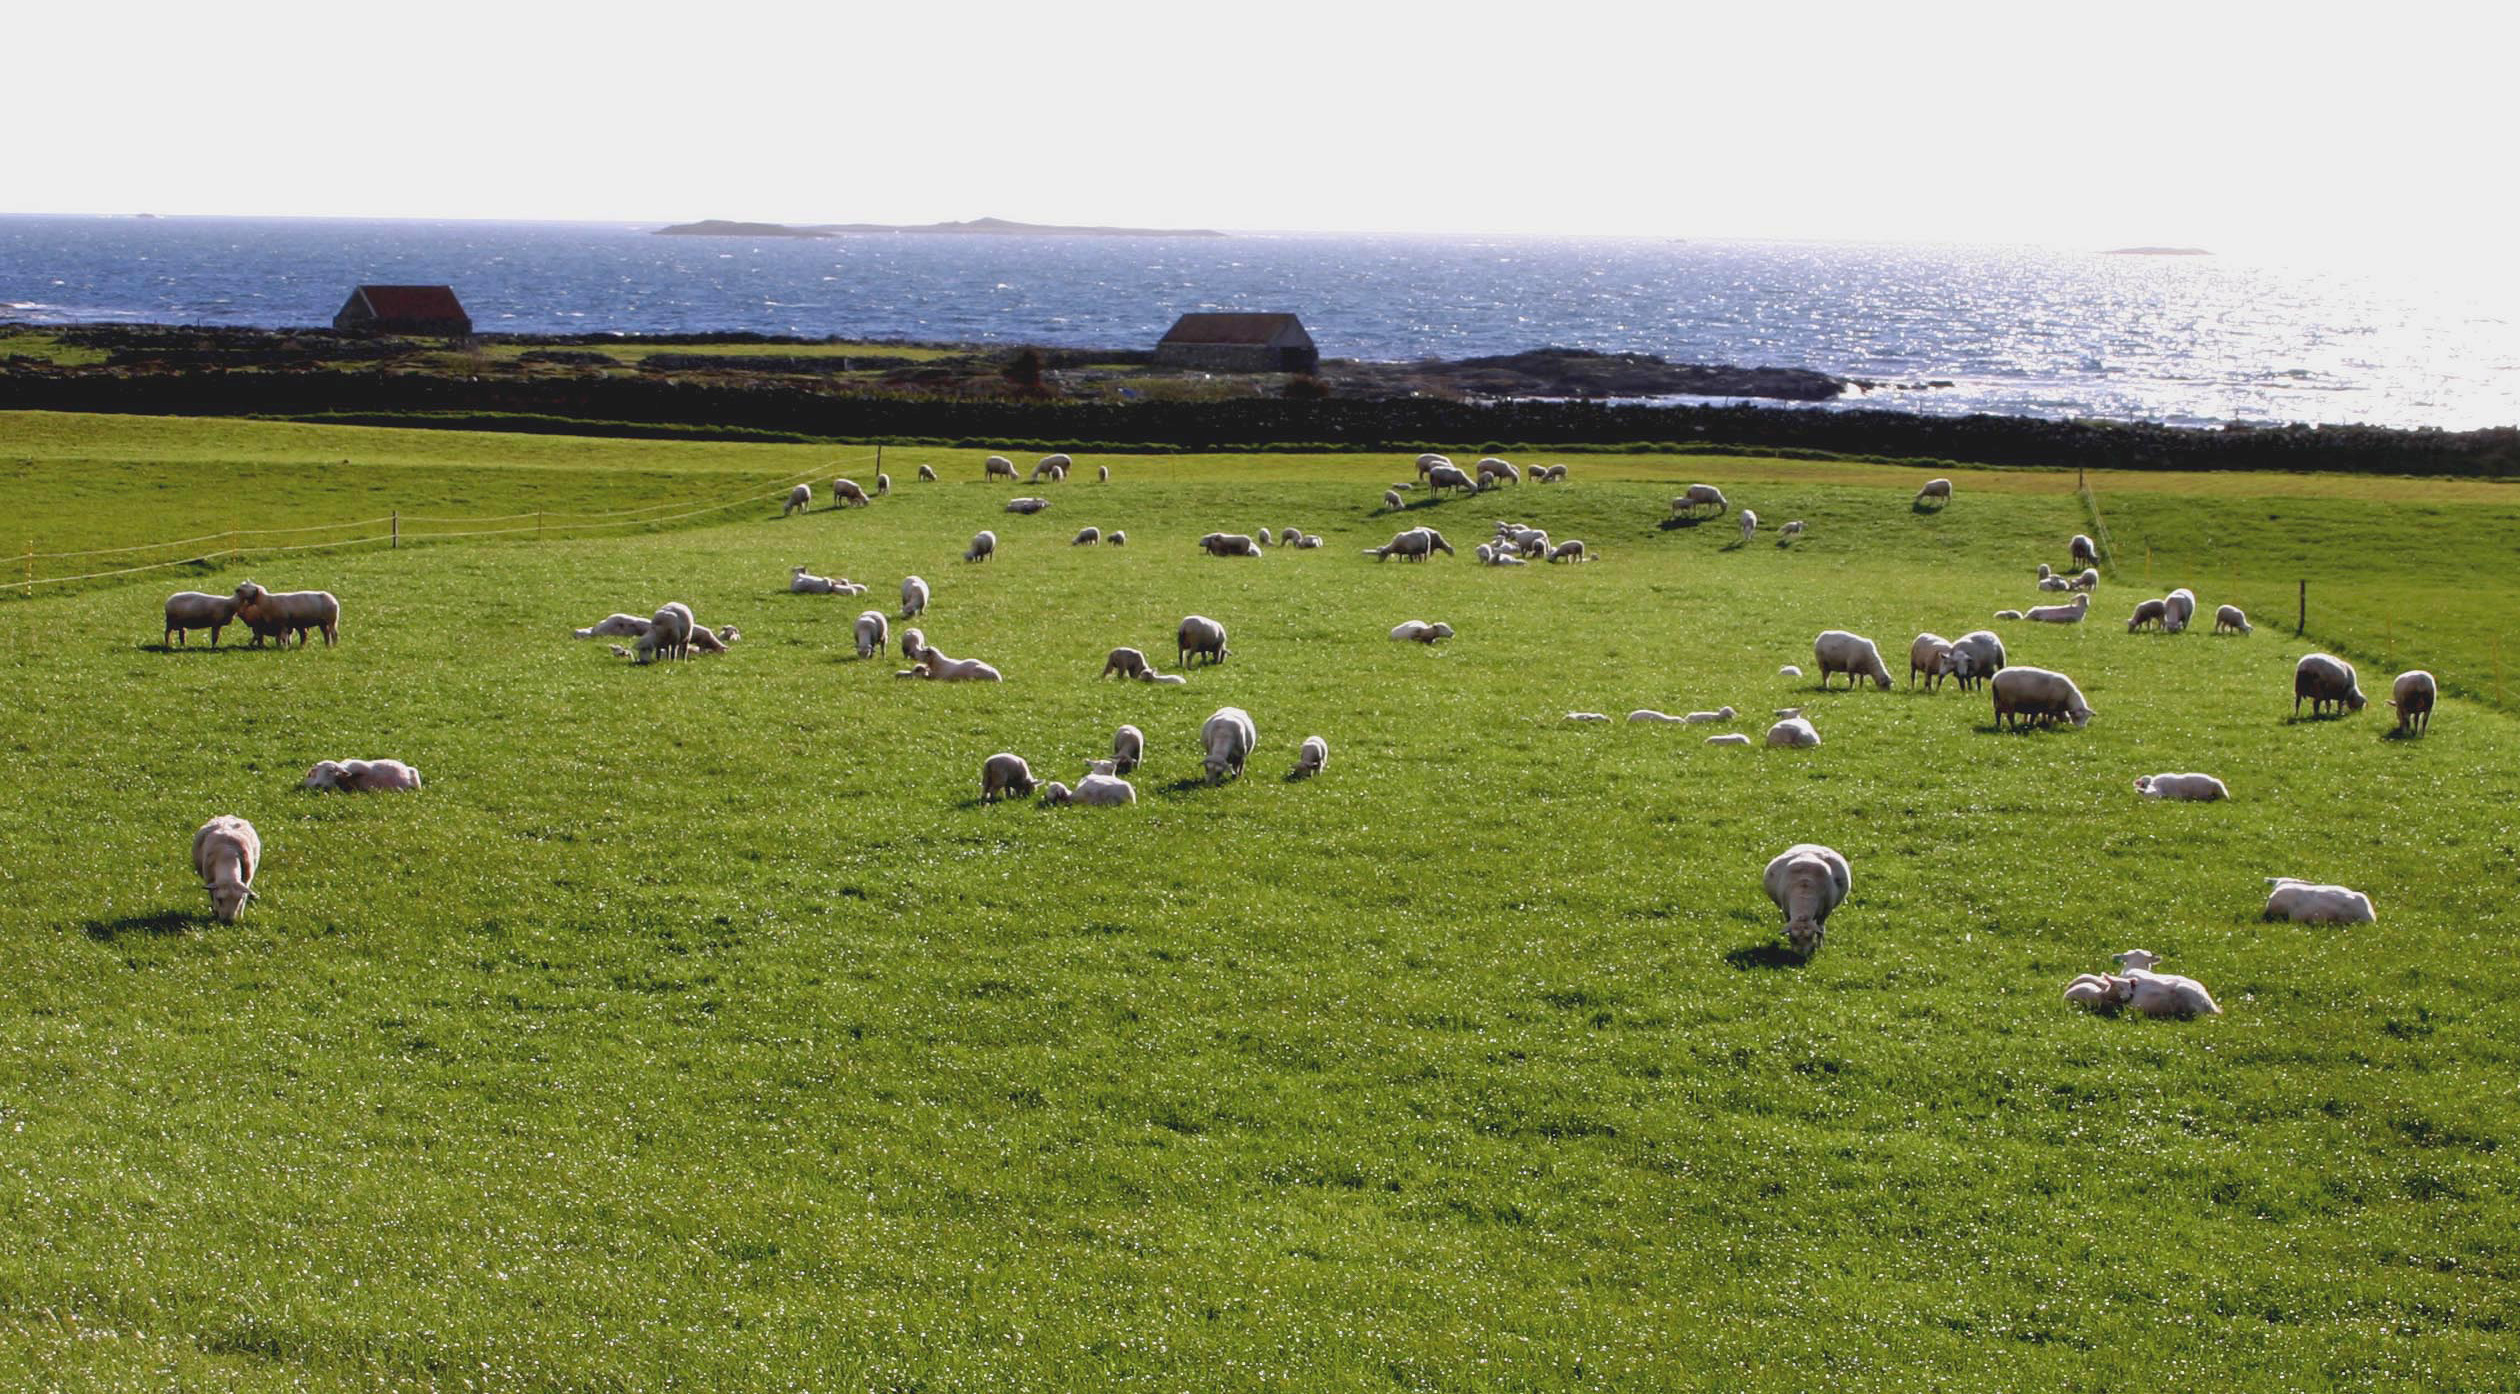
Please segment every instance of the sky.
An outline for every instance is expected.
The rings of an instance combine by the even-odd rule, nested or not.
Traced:
[[[0,211],[590,220],[932,221],[993,215],[1038,222],[1217,228],[2196,246],[2227,252],[2401,254],[2408,248],[2502,251],[2513,127],[2504,69],[2520,30],[2513,6],[2186,4],[1557,5],[1045,3],[640,5],[457,0],[421,5],[143,3],[13,5],[5,61],[17,127],[0,147]]]

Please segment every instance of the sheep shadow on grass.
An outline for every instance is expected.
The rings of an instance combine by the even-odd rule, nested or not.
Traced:
[[[1711,521],[1719,519],[1721,515],[1712,518],[1682,514],[1668,516],[1657,524],[1658,529],[1667,532],[1676,530],[1693,529]]]
[[[1788,946],[1769,941],[1740,947],[1727,952],[1724,957],[1727,964],[1737,970],[1775,970],[1807,967],[1808,959]]]
[[[1938,514],[1947,506],[1947,502],[1930,502],[1922,498],[1911,501],[1911,514],[1922,515]]]
[[[184,935],[211,922],[209,917],[198,912],[162,910],[152,913],[129,915],[111,920],[89,920],[82,926],[86,937],[100,943],[112,944],[128,934],[160,937]]]
[[[134,644],[135,651],[154,654],[182,655],[187,654],[214,654],[250,652],[250,645],[231,642],[214,646],[207,643],[201,645],[175,644],[159,641]]]

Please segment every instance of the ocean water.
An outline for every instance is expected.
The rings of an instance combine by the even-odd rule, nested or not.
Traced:
[[[1897,384],[1944,380],[1952,386],[1852,393],[1844,405],[2213,425],[2228,421],[2342,423],[2457,429],[2520,424],[2520,282],[2414,263],[2346,272],[2217,256],[2155,257],[2016,247],[1262,233],[1207,239],[873,235],[820,240],[655,237],[646,225],[185,218],[0,216],[0,321],[143,321],[258,326],[325,325],[355,282],[453,283],[483,331],[647,333],[708,330],[1099,347],[1151,346],[1178,313],[1205,308],[1296,311],[1327,356],[1387,360],[1500,353],[1551,345],[1660,354],[1675,361],[1800,367]]]

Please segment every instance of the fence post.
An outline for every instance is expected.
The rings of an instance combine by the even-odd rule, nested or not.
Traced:
[[[2491,646],[2495,681],[2496,704],[2500,706],[2504,704],[2504,689],[2503,668],[2500,635],[2493,637]]]
[[[2299,581],[2299,606],[2295,636],[2299,637],[2306,633],[2306,578]]]
[[[875,463],[877,472],[881,473],[883,465],[883,444],[879,442],[876,448],[876,456]]]
[[[389,550],[398,550],[399,542],[399,515],[398,510],[394,510],[391,519],[391,537]]]
[[[536,531],[538,543],[543,540],[544,514],[542,510],[538,510],[536,514]]]
[[[2146,588],[2150,589],[2152,581],[2153,559],[2153,549],[2148,542],[2146,550],[2145,568]]]
[[[34,577],[35,543],[30,538],[27,545],[25,560],[25,575],[24,597],[30,599],[32,594],[31,588]]]

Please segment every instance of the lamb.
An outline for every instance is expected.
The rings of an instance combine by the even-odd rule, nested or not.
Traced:
[[[800,564],[792,568],[790,588],[790,593],[803,594],[825,594],[840,593],[846,582],[811,574],[806,565]]]
[[[1872,640],[1843,630],[1828,630],[1817,636],[1814,643],[1815,660],[1822,679],[1821,686],[1826,690],[1833,674],[1844,672],[1850,678],[1850,691],[1859,686],[1862,678],[1870,678],[1880,690],[1890,690],[1894,684]]]
[[[1788,664],[1780,667],[1778,675],[1782,677],[1797,678],[1803,675],[1803,671],[1799,666]]]
[[[2101,579],[2100,574],[2096,568],[2087,568],[2069,580],[2069,587],[2074,590],[2087,591],[2095,590]]]
[[[1326,740],[1317,734],[1306,738],[1299,748],[1298,760],[1288,775],[1290,779],[1300,779],[1319,774],[1326,770],[1328,755]]]
[[[1545,555],[1550,547],[1550,540],[1545,530],[1514,525],[1500,526],[1500,538],[1517,552],[1525,557]]]
[[[833,479],[831,486],[834,508],[849,504],[863,507],[868,505],[870,501],[863,488],[846,477]]]
[[[2044,581],[2050,578],[2055,574],[2047,563],[2042,562],[2037,565],[2036,576],[2038,580]]]
[[[1383,496],[1383,506],[1388,511],[1397,511],[1405,508],[1405,501],[1397,490],[1387,490]]]
[[[1930,632],[1921,633],[1911,642],[1909,683],[1912,688],[1921,674],[1925,679],[1928,692],[1937,690],[1940,680],[1951,674],[1952,642]]]
[[[1926,482],[1915,497],[1913,503],[1922,503],[1928,500],[1933,500],[1940,504],[1947,504],[1952,496],[1952,482],[1947,478],[1936,478]]]
[[[1752,539],[1758,525],[1758,518],[1755,512],[1745,507],[1739,511],[1740,535],[1741,542],[1746,545]]]
[[[258,833],[248,821],[232,815],[220,815],[209,820],[197,831],[193,844],[193,862],[220,923],[233,923],[247,903],[260,897],[251,887],[258,868],[261,850]]]
[[[616,612],[593,626],[572,630],[574,637],[582,639],[601,637],[643,637],[651,626],[651,621],[639,616]]]
[[[1049,482],[1064,482],[1067,475],[1067,466],[1055,465],[1050,468]]]
[[[993,803],[1010,794],[1018,798],[1031,796],[1037,784],[1025,760],[1013,753],[1001,752],[989,757],[984,763],[982,779],[982,803]]]
[[[917,466],[917,478],[923,482],[935,482],[939,478],[931,466],[924,464]]]
[[[1237,707],[1228,706],[1217,709],[1202,726],[1201,740],[1205,753],[1204,768],[1210,784],[1221,783],[1228,774],[1239,776],[1243,771],[1246,760],[1256,747],[1256,729],[1248,713]]]
[[[2135,948],[2112,956],[2126,970],[2120,980],[2128,985],[2122,998],[2145,1015],[2158,1017],[2223,1014],[2203,985],[2191,978],[2149,971],[2161,959],[2147,951]]]
[[[2144,796],[2163,799],[2189,801],[2220,801],[2228,798],[2228,789],[2222,781],[2212,776],[2200,773],[2163,773],[2139,776],[2133,782],[2136,790]]]
[[[1153,671],[1143,652],[1133,647],[1114,647],[1108,654],[1105,667],[1097,677],[1107,677],[1116,673],[1124,679],[1143,679]]]
[[[1607,714],[1591,712],[1571,711],[1566,713],[1564,719],[1571,722],[1606,722],[1610,720]]]
[[[1126,806],[1135,804],[1136,794],[1133,786],[1125,780],[1109,774],[1091,774],[1082,779],[1073,790],[1055,781],[1044,789],[1045,804],[1095,806]]]
[[[2218,608],[2213,633],[2235,632],[2244,636],[2254,632],[2245,612],[2239,607],[2225,603]]]
[[[983,530],[976,534],[963,558],[967,562],[983,562],[993,557],[997,543],[997,539],[993,531]]]
[[[1480,557],[1484,564],[1495,566],[1520,566],[1528,564],[1524,558],[1509,546],[1501,544],[1494,547],[1483,547],[1473,550],[1477,553],[1485,553]]]
[[[2125,1000],[2126,980],[2099,974],[2081,974],[2069,982],[2062,995],[2066,1001],[2100,1010],[2112,1010]]]
[[[1098,466],[1098,482],[1107,484],[1110,480],[1111,475],[1110,468],[1106,465]]]
[[[1454,631],[1448,624],[1439,622],[1431,624],[1413,619],[1394,627],[1388,636],[1394,640],[1413,640],[1427,645],[1453,636]]]
[[[1194,614],[1184,618],[1177,628],[1177,666],[1187,667],[1196,656],[1205,655],[1211,664],[1221,664],[1230,653],[1225,626],[1212,619]]]
[[[1993,709],[1999,726],[2051,725],[2062,718],[2078,728],[2086,726],[2094,714],[2074,682],[2062,673],[2025,666],[2009,667],[1994,675],[1991,685]]]
[[[2025,619],[2036,622],[2067,624],[2080,623],[2088,612],[2091,596],[2087,593],[2077,595],[2071,604],[2032,607],[2026,612]]]
[[[669,602],[651,617],[649,629],[639,637],[634,660],[640,664],[650,663],[659,657],[685,659],[689,657],[695,623],[690,608],[679,602]]]
[[[1706,738],[1705,744],[1712,746],[1736,746],[1747,747],[1754,744],[1749,736],[1741,733],[1727,733]]]
[[[1776,708],[1772,713],[1772,719],[1783,719],[1803,716],[1804,708],[1799,706]]]
[[[1552,563],[1560,562],[1583,563],[1593,559],[1587,550],[1585,543],[1579,539],[1570,539],[1558,544],[1549,551],[1546,560]]]
[[[1282,546],[1301,546],[1304,536],[1299,528],[1287,527],[1280,532],[1279,541]]]
[[[2020,610],[2004,609],[1994,613],[1993,618],[1999,621],[2017,621],[2023,619],[2023,614]]]
[[[1568,475],[1568,467],[1562,463],[1541,467],[1536,476],[1537,482],[1566,482]]]
[[[1806,530],[1803,520],[1790,520],[1780,528],[1779,545],[1782,546],[1801,535]]]
[[[1011,461],[1002,456],[993,455],[988,457],[984,463],[984,481],[1002,477],[1012,481],[1016,476],[1016,469]]]
[[[782,517],[786,517],[797,511],[810,511],[813,494],[812,486],[808,484],[798,484],[790,490],[782,511]]]
[[[1042,458],[1035,470],[1036,477],[1051,471],[1055,471],[1062,475],[1074,465],[1070,456],[1064,453],[1053,453]]]
[[[1114,773],[1124,775],[1133,772],[1143,759],[1144,739],[1142,732],[1135,725],[1125,724],[1116,729],[1113,745],[1113,759]]]
[[[2043,592],[2066,592],[2072,588],[2071,581],[2066,577],[2059,575],[2052,575],[2038,580],[2037,589]]]
[[[1832,848],[1815,844],[1796,844],[1767,864],[1762,883],[1771,900],[1786,915],[1786,934],[1794,949],[1807,958],[1820,947],[1829,915],[1846,899],[1851,887],[1851,872],[1846,859]]]
[[[404,762],[389,759],[376,761],[354,760],[345,761],[323,760],[313,766],[301,782],[301,788],[320,791],[369,792],[416,790],[422,786],[420,771]]]
[[[1102,541],[1099,527],[1089,526],[1079,531],[1072,540],[1071,546],[1097,546]]]
[[[2127,632],[2133,633],[2146,628],[2165,628],[2169,610],[2167,599],[2156,598],[2142,601],[2136,607],[2127,623]]]
[[[1127,542],[1127,536],[1124,530],[1115,530],[1108,535],[1106,540],[1109,545],[1116,547],[1125,546]]]
[[[1778,721],[1765,733],[1765,744],[1770,747],[1810,748],[1821,745],[1821,738],[1808,720],[1799,716]]]
[[[981,660],[956,660],[945,656],[931,646],[923,645],[918,652],[918,667],[925,670],[924,677],[940,681],[974,681],[999,682],[1003,680],[999,670]]]
[[[1732,720],[1737,714],[1733,707],[1726,705],[1715,711],[1697,711],[1686,714],[1682,719],[1686,724],[1708,724]]]
[[[1439,453],[1427,452],[1420,455],[1415,462],[1417,473],[1422,477],[1428,474],[1431,469],[1439,465],[1449,465],[1453,463],[1449,457]]]
[[[1298,549],[1319,549],[1325,544],[1321,536],[1314,534],[1305,534],[1295,544]]]
[[[930,598],[929,586],[918,575],[909,575],[901,582],[901,618],[907,620],[918,617],[928,605]]]
[[[300,648],[306,644],[310,630],[320,629],[329,648],[337,642],[340,608],[337,598],[328,591],[271,592],[250,580],[239,585],[233,596],[236,616],[254,632],[253,647],[260,647],[267,637],[281,637],[284,646],[293,631]]]
[[[2069,540],[2069,550],[2071,562],[2078,566],[2095,566],[2097,559],[2097,545],[2088,535],[2076,534]]]
[[[1480,565],[1492,564],[1496,555],[1496,550],[1490,544],[1482,543],[1474,546],[1473,551],[1474,558]]]
[[[206,628],[210,631],[212,648],[217,646],[221,630],[236,619],[237,603],[233,596],[220,596],[185,590],[168,596],[164,608],[166,641],[169,647],[188,642],[188,630],[195,628]]]
[[[2190,621],[2197,607],[2197,600],[2192,592],[2184,587],[2172,590],[2164,599],[2166,609],[2165,632],[2172,633],[2182,632]]]
[[[1627,713],[1626,720],[1631,723],[1685,724],[1686,717],[1674,715],[1654,709],[1638,709]]]
[[[1219,557],[1245,557],[1258,558],[1266,555],[1251,536],[1243,534],[1211,533],[1203,536],[1198,544],[1211,555]]]
[[[704,626],[695,627],[692,633],[692,648],[698,653],[704,655],[725,653],[741,636],[739,630],[731,624],[722,626],[713,631]]]
[[[905,627],[898,638],[903,657],[915,659],[919,650],[925,646],[923,631],[914,627]]]
[[[1265,549],[1273,540],[1273,535],[1268,528],[1264,526],[1251,534],[1254,545]]]
[[[2429,731],[2429,719],[2437,699],[2437,682],[2432,674],[2424,670],[2411,670],[2397,676],[2393,682],[2393,696],[2388,702],[2397,712],[2396,732],[2421,736]]]
[[[1155,684],[1178,685],[1185,685],[1188,679],[1183,675],[1177,674],[1152,674],[1145,680]]]
[[[2338,657],[2322,653],[2311,653],[2297,662],[2294,681],[2295,701],[2293,716],[2298,719],[2301,702],[2306,698],[2312,702],[2312,716],[2317,717],[2325,707],[2334,706],[2342,711],[2360,712],[2368,702],[2360,691],[2354,666]]]
[[[1021,497],[1009,501],[1005,506],[1005,512],[1029,515],[1045,510],[1051,506],[1051,501],[1037,497]]]
[[[870,658],[888,647],[888,620],[884,613],[878,610],[869,609],[859,614],[854,625],[855,651],[860,659]]]
[[[1699,506],[1710,506],[1714,508],[1715,516],[1719,516],[1730,507],[1721,490],[1715,486],[1707,484],[1691,484],[1685,489],[1683,494],[1672,501],[1671,510],[1674,515],[1692,514]]]
[[[881,496],[888,496],[891,485],[891,481],[887,473],[879,472],[876,476],[876,495]]]
[[[2371,900],[2367,895],[2342,886],[2317,884],[2290,877],[2272,877],[2267,880],[2272,889],[2262,915],[2264,919],[2284,919],[2298,923],[2376,923],[2376,914]]]

